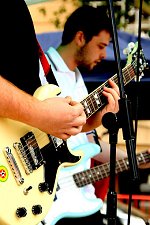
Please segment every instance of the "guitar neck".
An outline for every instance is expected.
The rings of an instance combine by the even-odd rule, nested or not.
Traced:
[[[84,99],[81,102],[82,106],[83,104],[84,109],[87,119],[97,111],[105,105],[107,104],[107,100],[102,94],[104,86],[110,87],[109,86],[108,80],[92,92]],[[122,71],[124,84],[125,85],[131,81],[135,76],[135,68],[136,64],[134,63],[133,63],[129,65],[126,65],[126,67],[124,67]],[[118,78],[116,73],[111,79],[117,84],[118,84]]]
[[[100,165],[84,171],[77,173],[73,175],[73,178],[75,182],[78,187],[82,187],[88,184],[90,184],[96,181],[98,181],[107,177],[110,175],[110,163],[107,163]],[[129,163],[128,158],[124,158],[126,159],[123,159],[116,161],[116,174],[120,172],[122,172],[129,169]],[[146,150],[145,152],[137,154],[137,157],[136,155],[138,165],[141,165],[150,162],[150,155]]]

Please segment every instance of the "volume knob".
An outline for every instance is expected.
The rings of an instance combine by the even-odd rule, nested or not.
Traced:
[[[48,183],[44,182],[42,183],[40,183],[38,187],[41,193],[42,192],[48,191]]]
[[[27,215],[27,210],[25,209],[27,208],[21,207],[16,210],[16,214],[19,218],[24,217]]]
[[[41,205],[34,205],[32,208],[32,213],[35,215],[41,214],[42,213],[42,209]]]

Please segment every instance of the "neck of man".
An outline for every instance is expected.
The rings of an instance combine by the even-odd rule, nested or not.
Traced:
[[[68,68],[72,71],[74,71],[77,66],[77,64],[75,60],[75,52],[73,46],[70,44],[66,45],[63,46],[61,44],[57,49],[57,51],[60,55],[66,64]]]

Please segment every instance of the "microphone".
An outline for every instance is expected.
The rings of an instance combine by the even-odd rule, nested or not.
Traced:
[[[119,122],[116,114],[112,113],[113,112],[109,112],[105,114],[104,115],[102,118],[102,123],[105,128],[109,130],[108,131],[112,132],[114,131],[118,131],[119,126]]]
[[[117,120],[117,115],[111,112],[109,112],[105,114],[104,115],[102,118],[102,123],[105,128],[108,129],[109,135],[109,142],[110,144],[117,143],[117,135],[119,127],[118,118]]]

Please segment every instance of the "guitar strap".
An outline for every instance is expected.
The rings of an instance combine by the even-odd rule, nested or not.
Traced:
[[[37,40],[38,46],[38,48],[40,60],[44,71],[45,76],[48,82],[48,83],[57,85],[58,87],[58,84],[56,80],[50,65],[40,45],[38,41]],[[49,58],[48,54],[47,55]]]

